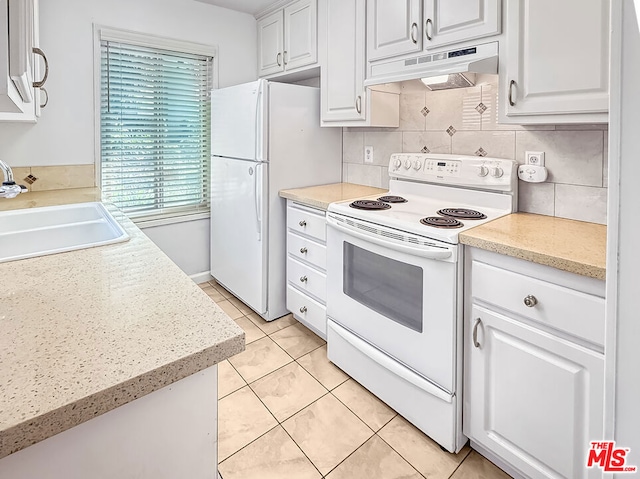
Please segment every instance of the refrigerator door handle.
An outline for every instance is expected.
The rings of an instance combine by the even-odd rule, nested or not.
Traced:
[[[257,229],[257,235],[258,241],[261,241],[262,219],[262,165],[255,165],[254,183],[255,205],[255,209]]]
[[[263,94],[264,94],[265,82],[261,81],[258,88],[256,96],[255,123],[256,132],[255,151],[255,159],[258,161],[263,161],[262,153],[261,149],[263,148],[264,139],[263,134],[263,122],[261,116],[262,116],[261,105]]]

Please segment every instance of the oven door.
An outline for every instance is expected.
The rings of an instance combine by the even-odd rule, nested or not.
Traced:
[[[408,367],[449,393],[454,393],[455,333],[458,308],[457,287],[459,278],[458,247],[409,235],[395,230],[329,213],[327,219],[327,313],[330,318],[351,332]]]

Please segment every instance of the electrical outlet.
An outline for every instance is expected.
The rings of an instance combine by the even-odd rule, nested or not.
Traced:
[[[526,151],[525,154],[526,160],[526,164],[530,165],[539,166],[545,166],[545,152],[538,152]]]
[[[364,163],[373,163],[373,146],[365,146],[364,151]]]

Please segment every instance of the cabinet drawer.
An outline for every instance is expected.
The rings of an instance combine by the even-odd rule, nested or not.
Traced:
[[[326,339],[326,309],[323,305],[307,296],[288,284],[286,298],[287,309],[293,313],[295,317],[312,330],[315,330],[324,339]]]
[[[326,275],[318,271],[291,258],[287,258],[287,278],[289,283],[306,292],[314,296],[322,302],[326,301]]]
[[[294,257],[305,261],[323,270],[326,270],[326,246],[322,245],[302,236],[289,232],[287,236],[287,250],[289,254]]]
[[[324,215],[306,210],[293,206],[287,206],[287,222],[288,228],[292,231],[306,235],[319,240],[325,243],[326,237],[326,223]]]
[[[520,274],[485,264],[474,260],[472,266],[472,283],[471,290],[474,298],[516,313],[550,327],[601,346],[604,344],[605,315],[605,302],[602,298]],[[528,306],[524,303],[528,296],[536,303]]]

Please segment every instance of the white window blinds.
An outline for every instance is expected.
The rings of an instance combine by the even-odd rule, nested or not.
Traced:
[[[129,216],[148,218],[205,212],[209,209],[210,107],[209,93],[212,87],[212,57],[103,40],[101,42],[101,126],[101,187],[105,198],[114,203]]]

